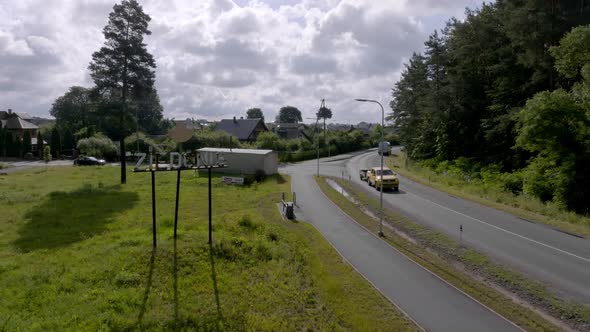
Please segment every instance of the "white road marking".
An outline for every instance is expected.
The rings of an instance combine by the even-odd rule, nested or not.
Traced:
[[[516,233],[497,226],[481,220],[462,213],[457,211],[434,202],[428,199],[424,198],[406,190],[406,194],[407,193],[442,208],[460,215],[467,218],[488,226],[512,235],[528,241],[545,247],[584,261],[590,263],[590,259],[586,258],[564,250],[555,247],[538,241]]]
[[[527,237],[505,229],[500,227],[481,220],[470,216],[452,209],[439,204],[410,192],[406,191],[407,193],[423,200],[431,203],[446,210],[453,212],[462,216],[504,232],[534,243],[557,251],[590,263],[590,259],[583,257],[577,255],[541,242]]]

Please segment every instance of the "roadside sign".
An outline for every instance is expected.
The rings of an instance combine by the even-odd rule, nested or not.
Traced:
[[[222,178],[222,182],[229,185],[229,184],[242,185],[244,184],[244,178],[242,177],[237,177],[223,176]]]

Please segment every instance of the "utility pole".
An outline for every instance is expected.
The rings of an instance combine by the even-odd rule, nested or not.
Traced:
[[[323,124],[324,138],[324,146],[327,147],[326,132],[326,119],[324,116],[323,120]],[[325,99],[322,99],[321,102],[320,111],[324,109],[326,107],[325,104]],[[328,149],[328,155],[329,153],[329,147]]]
[[[383,164],[384,164],[383,157],[384,153],[382,152],[379,154],[381,155],[380,174],[381,178],[380,179],[380,199],[379,218],[380,216],[379,225],[379,236],[383,237],[384,235],[382,226],[383,222]],[[384,109],[381,103],[375,100],[363,99],[355,99],[356,101],[363,102],[377,103],[380,106],[382,115],[381,120],[381,139],[379,147],[383,141],[384,125]],[[375,185],[376,188],[376,182]]]

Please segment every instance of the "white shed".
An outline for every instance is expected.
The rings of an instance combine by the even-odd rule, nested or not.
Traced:
[[[263,170],[266,175],[278,174],[278,153],[272,150],[248,149],[209,148],[202,148],[197,150],[206,160],[213,160],[214,158],[208,158],[207,154],[222,154],[228,167],[224,169],[219,169],[219,171],[230,173],[249,174],[253,174],[258,170]]]

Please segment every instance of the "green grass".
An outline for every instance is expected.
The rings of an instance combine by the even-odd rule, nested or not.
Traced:
[[[10,167],[10,166],[9,164],[1,163],[0,164],[0,169],[4,169]]]
[[[566,211],[551,203],[543,203],[538,199],[523,194],[517,195],[507,191],[485,185],[480,181],[466,181],[463,177],[459,178],[450,174],[439,174],[433,170],[411,163],[406,162],[405,154],[401,153],[397,155],[393,155],[385,160],[387,165],[402,175],[415,181],[462,198],[474,201],[487,206],[508,212],[529,220],[542,223],[575,234],[590,238],[590,216],[584,216],[570,211]]]
[[[295,223],[282,221],[276,206],[283,192],[290,192],[289,179],[277,176],[248,187],[226,186],[215,176],[213,188],[213,246],[207,245],[207,182],[205,177],[195,177],[194,172],[183,172],[179,216],[179,239],[173,240],[175,173],[157,173],[158,249],[152,252],[150,175],[145,173],[128,174],[128,185],[118,186],[118,169],[114,167],[49,167],[0,176],[0,331],[91,330],[250,330],[263,331],[292,330],[417,330],[390,303],[349,266],[312,226],[304,222]]]
[[[408,235],[418,243],[412,243],[387,227],[383,228],[386,241],[442,278],[527,330],[536,331],[555,331],[560,329],[537,313],[516,303],[509,298],[487,284],[475,279],[465,271],[475,274],[486,280],[491,280],[527,300],[540,306],[547,312],[581,330],[586,330],[590,325],[590,309],[578,303],[563,301],[551,293],[540,283],[527,279],[521,275],[492,262],[485,256],[471,249],[463,247],[458,243],[442,234],[426,228],[391,211],[386,211],[383,221]],[[356,221],[374,233],[378,232],[378,223],[364,212],[368,210],[376,216],[378,201],[366,195],[354,185],[340,179],[334,179],[357,203],[353,203],[331,187],[322,179],[317,182],[325,194]],[[463,266],[466,270],[458,269],[456,264]]]

